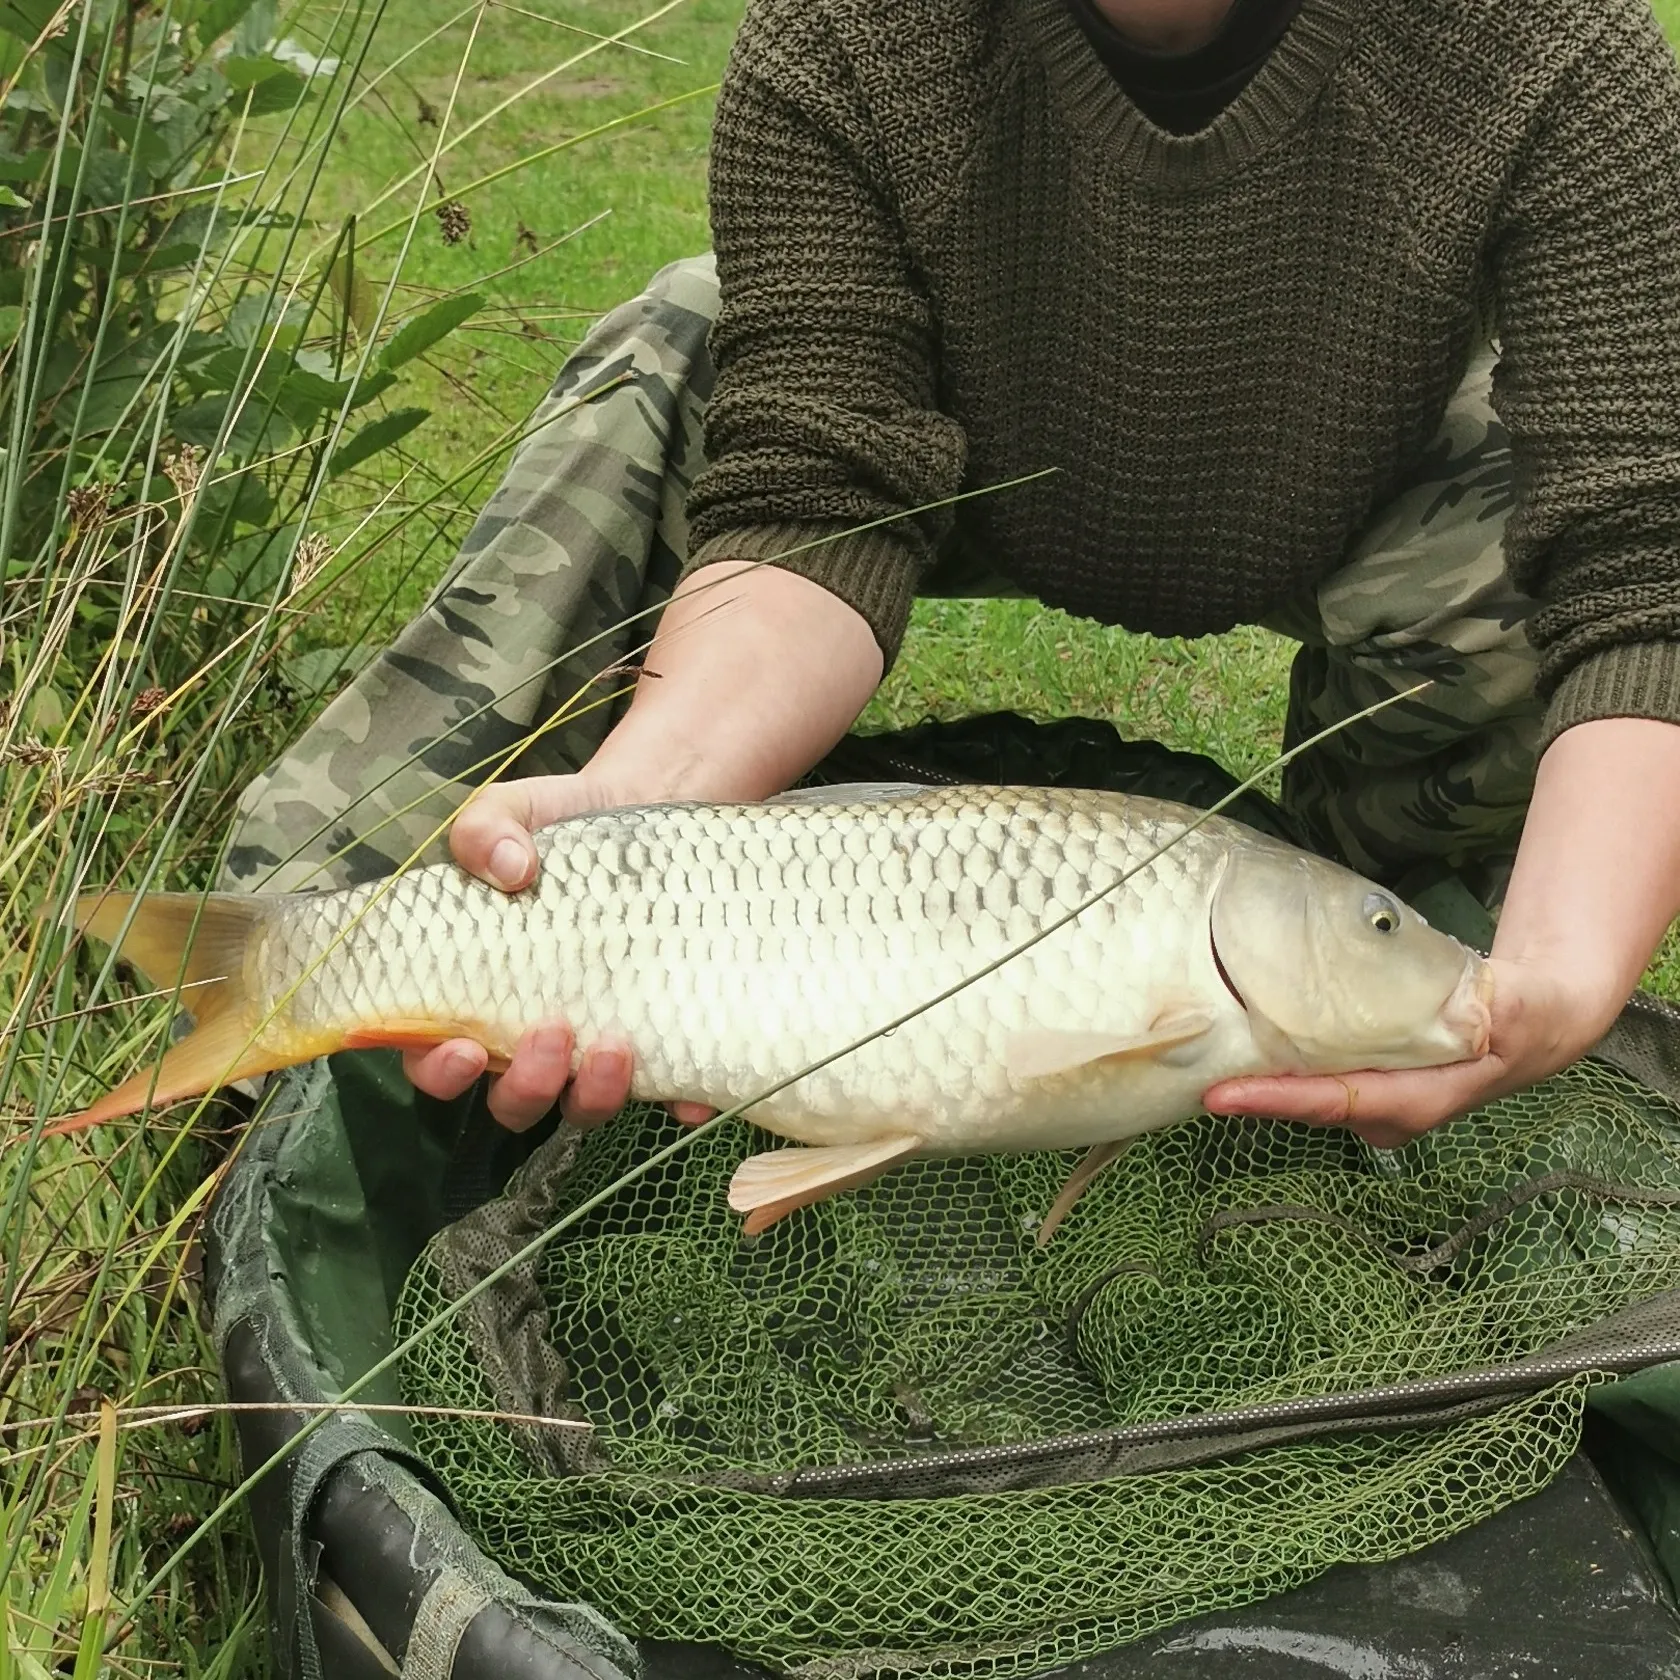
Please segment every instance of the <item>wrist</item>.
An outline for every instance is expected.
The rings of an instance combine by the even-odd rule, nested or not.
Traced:
[[[1518,955],[1500,951],[1496,945],[1494,955],[1496,1016],[1501,992],[1510,1008],[1506,1027],[1520,1041],[1526,1041],[1552,1068],[1564,1066],[1596,1044],[1615,1021],[1637,981],[1627,981],[1620,967],[1600,961],[1601,953],[1545,953],[1533,951]]]

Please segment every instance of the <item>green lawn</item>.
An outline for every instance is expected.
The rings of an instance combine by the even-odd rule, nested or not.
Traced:
[[[473,37],[471,8],[446,0],[397,0],[375,47],[376,71],[397,65],[379,84],[379,96],[349,115],[315,205],[360,209],[363,240],[410,213],[424,178],[398,186],[429,159],[441,132],[450,146],[437,167],[438,195],[453,194],[542,150],[615,122],[623,125],[520,169],[466,197],[472,231],[448,245],[434,215],[421,217],[392,312],[452,291],[480,290],[487,306],[436,352],[405,399],[434,410],[403,456],[404,480],[386,514],[360,530],[364,539],[456,475],[528,415],[591,320],[636,291],[663,263],[708,249],[704,158],[713,100],[741,7],[738,0],[681,0],[617,45],[593,40],[629,29],[658,9],[632,0],[492,6]],[[496,479],[494,471],[453,488],[422,522],[330,598],[315,640],[378,639],[413,612]],[[326,528],[336,539],[351,531],[400,476],[388,460],[340,499]],[[389,275],[401,231],[363,249],[370,273]],[[517,101],[457,145],[456,137],[512,98]]]

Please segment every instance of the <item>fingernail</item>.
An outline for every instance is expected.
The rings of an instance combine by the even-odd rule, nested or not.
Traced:
[[[470,1054],[459,1050],[450,1050],[444,1056],[445,1071],[451,1079],[465,1082],[476,1078],[479,1071],[476,1061]]]
[[[543,1023],[532,1031],[531,1046],[536,1053],[546,1057],[569,1058],[572,1046],[570,1028],[558,1023]]]
[[[504,891],[516,891],[523,885],[527,871],[527,857],[522,847],[509,837],[495,843],[490,856],[488,871],[492,882]]]

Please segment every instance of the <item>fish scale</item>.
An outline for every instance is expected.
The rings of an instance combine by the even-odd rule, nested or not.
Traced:
[[[142,899],[125,933],[126,897],[90,898],[77,910],[82,926],[113,939],[163,985],[186,964],[199,1028],[166,1056],[157,1084],[160,1101],[341,1048],[475,1037],[503,1064],[533,1024],[564,1018],[581,1046],[614,1034],[632,1046],[635,1096],[733,1107],[807,1150],[746,1162],[739,1195],[760,1223],[908,1156],[1090,1146],[1106,1160],[1121,1139],[1192,1115],[1215,1080],[1253,1072],[1438,1063],[1485,1047],[1487,1014],[1479,962],[1367,881],[1228,821],[1164,801],[1084,790],[874,787],[820,790],[749,805],[652,805],[581,815],[538,833],[539,875],[526,891],[508,896],[448,865],[320,895]],[[83,1116],[89,1121],[141,1106],[146,1078],[138,1075]]]

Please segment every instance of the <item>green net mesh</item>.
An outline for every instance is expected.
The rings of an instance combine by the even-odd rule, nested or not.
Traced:
[[[814,1675],[1020,1675],[1075,1660],[1196,1612],[1230,1606],[1305,1580],[1336,1562],[1393,1558],[1455,1531],[1544,1485],[1573,1452],[1592,1375],[1680,1335],[1680,1107],[1603,1062],[1589,1062],[1391,1154],[1373,1154],[1346,1131],[1206,1118],[1143,1139],[1089,1191],[1046,1250],[1032,1236],[1075,1157],[1059,1154],[915,1164],[744,1240],[724,1198],[731,1169],[765,1140],[740,1122],[713,1130],[600,1205],[422,1341],[403,1371],[410,1404],[517,1414],[507,1419],[417,1416],[419,1443],[475,1537],[504,1565],[559,1595],[590,1600],[635,1635],[718,1644],[776,1669]],[[541,1231],[681,1133],[661,1112],[639,1111],[585,1137],[562,1133],[535,1155],[502,1197],[438,1235],[409,1276],[398,1331],[421,1326]]]

